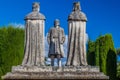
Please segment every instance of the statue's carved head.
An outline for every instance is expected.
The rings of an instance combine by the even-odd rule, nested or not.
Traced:
[[[60,26],[60,22],[59,19],[55,19],[54,24],[55,27]]]
[[[39,13],[40,9],[40,3],[36,2],[34,2],[32,6],[32,10],[34,11],[38,11]]]
[[[73,5],[73,9],[74,11],[81,10],[80,6],[80,2],[74,2]]]

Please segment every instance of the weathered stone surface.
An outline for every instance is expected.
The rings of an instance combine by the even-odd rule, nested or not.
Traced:
[[[47,36],[47,40],[49,44],[49,48],[48,57],[51,58],[51,65],[54,66],[54,58],[57,58],[58,61],[57,62],[58,66],[61,67],[61,58],[65,57],[64,56],[63,42],[64,43],[65,42],[65,38],[64,29],[60,27],[60,22],[57,18],[54,22],[54,27],[52,27],[49,31]]]
[[[54,71],[59,72],[60,71],[61,72],[65,72],[69,71],[74,72],[100,72],[99,69],[99,67],[91,66],[75,66],[77,67],[71,66],[67,66],[59,67],[53,66],[55,67],[49,66],[13,66],[12,68],[12,72],[50,72]]]
[[[45,55],[44,50],[45,50],[44,47],[45,46],[44,43],[44,26],[45,20],[44,22],[45,17],[42,15],[40,15],[39,10],[39,3],[35,3],[37,2],[33,3],[33,12],[28,15],[25,20],[26,20],[25,33],[25,45],[24,58],[22,63],[23,67],[24,65],[31,66],[37,66],[44,65],[45,61],[44,60],[44,53]],[[35,18],[34,19],[34,20],[31,19]]]
[[[99,69],[99,67],[93,66],[75,66],[77,67],[71,66],[64,66],[63,69],[65,71],[78,72],[100,72]]]
[[[45,20],[45,16],[41,13],[39,13],[40,9],[39,7],[40,7],[38,2],[34,2],[32,8],[33,11],[26,16],[25,19],[26,20]]]
[[[55,58],[57,58],[58,53],[62,59],[64,57],[64,53],[63,44],[65,42],[65,38],[64,29],[60,27],[60,23],[58,19],[57,18],[54,22],[54,27],[51,28],[48,33],[47,38],[49,45],[49,50],[48,57],[51,58],[51,55],[54,55]]]
[[[19,68],[17,69],[14,67],[11,73],[6,74],[8,75],[2,77],[2,78],[7,79],[17,79],[15,80],[20,79],[90,79],[88,80],[93,79],[91,80],[96,79],[102,80],[106,80],[110,77],[104,75],[103,73],[99,72],[99,68],[98,67],[86,66],[72,67],[74,66],[66,66],[58,68],[59,67],[49,67],[51,66],[45,67],[28,67],[26,70],[26,67],[20,66],[18,66]],[[20,68],[21,67],[22,67],[21,71]]]
[[[70,20],[74,21],[72,20],[77,21],[87,21],[87,17],[86,16],[81,10],[80,2],[75,2],[74,5],[73,10],[69,16],[68,18],[69,22]]]
[[[17,73],[21,72],[25,73],[25,72],[29,73],[38,72],[48,72],[52,71],[53,68],[52,67],[38,66],[13,66],[12,68],[12,72],[19,72]]]
[[[83,20],[82,19],[84,16],[84,19],[87,19],[85,18],[87,17],[82,15],[80,10],[80,6],[79,2],[75,2],[77,3],[74,3],[74,9],[72,13],[68,18],[68,25],[69,23],[68,27],[69,31],[68,42],[68,54],[67,61],[66,65],[71,66],[78,66],[87,65],[86,56],[86,20]]]

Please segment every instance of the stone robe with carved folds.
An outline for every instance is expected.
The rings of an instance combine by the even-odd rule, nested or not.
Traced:
[[[60,28],[54,28],[56,27],[52,28],[51,28],[48,34],[47,38],[49,45],[49,50],[48,57],[50,57],[52,55],[56,56],[54,57],[56,58],[59,53],[61,57],[65,57],[64,56],[63,44],[65,40],[64,30],[63,29],[59,27]]]
[[[86,54],[86,23],[87,19],[86,15],[82,12],[80,7],[80,3],[74,3],[73,11],[71,13],[68,18],[68,25],[69,23],[68,28],[69,28],[68,32],[69,30],[68,41],[68,52],[67,61],[66,65],[71,66],[84,66],[82,65],[86,66],[87,65]]]
[[[24,65],[31,66],[41,66],[45,65],[44,62],[45,64],[44,57],[44,53],[45,55],[44,50],[44,32],[45,16],[38,11],[40,10],[39,7],[40,7],[39,4],[40,3],[33,3],[33,11],[26,16],[25,19],[26,23],[25,30],[25,43],[24,58],[22,63],[23,67]]]

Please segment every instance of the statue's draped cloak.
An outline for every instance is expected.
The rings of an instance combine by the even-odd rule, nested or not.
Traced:
[[[25,40],[25,47],[24,54],[25,52],[24,59],[22,65],[33,65],[37,66],[44,65],[44,34],[43,36],[44,30],[44,26],[43,28],[44,24],[44,21],[42,20],[38,20],[34,21],[30,20],[27,20],[26,22],[25,37],[26,35]]]
[[[24,53],[24,58],[22,63],[23,67],[24,65],[31,66],[40,66],[45,65],[44,54],[45,54],[44,51],[44,29],[45,17],[42,13],[38,12],[40,11],[40,4],[36,2],[34,2],[32,6],[32,12],[31,12],[27,15],[25,16],[25,20],[26,24],[25,27],[25,44],[24,48],[25,46]]]
[[[59,27],[60,28],[51,28],[48,34],[47,38],[49,45],[49,50],[48,57],[52,57],[50,56],[53,55],[55,56],[55,59],[59,53],[61,57],[65,57],[64,56],[63,44],[65,40],[64,30],[63,29]]]
[[[71,66],[84,66],[82,65],[86,66],[87,65],[86,56],[86,24],[87,18],[85,14],[81,11],[80,3],[78,2],[76,3],[74,3],[73,7],[73,11],[71,13],[68,17],[68,29],[69,27],[68,32],[69,30],[68,39],[68,52],[67,61],[66,65]]]
[[[73,66],[87,65],[86,58],[86,45],[84,44],[86,44],[85,40],[86,42],[85,36],[86,32],[85,34],[85,28],[86,22],[78,21],[69,21],[69,32],[68,41],[69,39],[68,44],[68,56],[66,57],[68,57],[67,61],[67,65],[75,65]]]

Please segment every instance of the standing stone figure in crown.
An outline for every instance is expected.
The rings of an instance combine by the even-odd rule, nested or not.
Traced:
[[[49,50],[48,57],[51,58],[51,66],[54,66],[54,59],[57,58],[58,62],[57,63],[60,68],[61,66],[61,58],[65,57],[64,56],[63,44],[65,41],[65,37],[63,28],[60,27],[60,23],[58,19],[57,18],[54,22],[54,27],[50,29],[49,33],[48,34],[47,38],[49,45]]]
[[[69,16],[68,17],[68,34],[69,32],[68,37],[68,50],[67,61],[66,65],[69,66],[87,66],[88,64],[87,65],[86,54],[86,26],[87,18],[85,14],[81,11],[80,2],[75,2],[73,5],[73,10]]]
[[[24,54],[24,58],[22,64],[24,66],[43,66],[45,65],[44,54],[44,45],[45,47],[44,42],[44,32],[45,20],[45,16],[41,13],[40,12],[40,4],[38,2],[34,2],[32,6],[32,12],[28,14],[25,18],[26,23],[25,30],[25,45]]]

